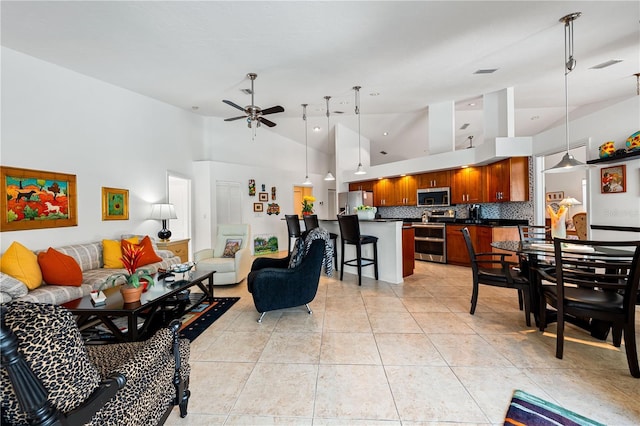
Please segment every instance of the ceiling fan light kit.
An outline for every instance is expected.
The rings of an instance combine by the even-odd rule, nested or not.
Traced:
[[[359,92],[361,86],[354,86],[353,89],[355,92],[355,113],[358,119],[358,154],[359,162],[356,170],[354,174],[359,175],[363,175],[367,173],[365,171],[361,161],[361,127],[360,123]]]
[[[330,131],[329,120],[330,116],[329,103],[331,96],[325,96],[324,98],[326,101],[326,105],[327,127],[327,142],[329,148],[330,146]],[[329,170],[327,174],[324,178],[325,181],[335,181],[335,177],[332,174],[330,170]]]
[[[558,20],[564,24],[564,29],[565,69],[564,76],[565,98],[565,129],[566,151],[559,163],[552,167],[543,171],[545,173],[561,173],[575,171],[589,166],[577,160],[570,154],[569,123],[568,79],[568,74],[576,68],[576,61],[573,55],[574,48],[573,23],[577,18],[581,16],[581,12],[576,12],[566,15]]]

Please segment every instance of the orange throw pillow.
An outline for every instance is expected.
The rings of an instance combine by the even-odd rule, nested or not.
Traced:
[[[43,278],[46,283],[52,285],[74,286],[79,287],[82,283],[83,278],[81,269],[74,258],[49,247],[48,251],[38,253],[38,263],[42,272]]]
[[[152,243],[149,236],[145,236],[137,245],[142,247],[141,257],[138,266],[142,266],[163,261],[155,252],[153,248]],[[126,245],[136,245],[122,239],[123,248]]]

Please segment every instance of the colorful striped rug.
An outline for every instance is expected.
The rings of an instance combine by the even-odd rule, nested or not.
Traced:
[[[604,424],[597,422],[520,390],[516,390],[513,395],[509,408],[505,417],[504,425],[528,426],[604,426]]]
[[[193,341],[215,321],[219,318],[236,302],[241,298],[237,297],[216,297],[212,303],[205,302],[193,310],[183,315],[181,319],[182,325],[180,332],[180,336]]]

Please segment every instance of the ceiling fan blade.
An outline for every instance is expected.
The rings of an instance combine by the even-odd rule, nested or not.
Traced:
[[[246,116],[237,116],[239,117],[235,117],[224,119],[224,121],[233,121],[241,119],[245,119],[248,117]]]
[[[281,106],[274,106],[269,108],[268,108],[261,111],[262,115],[284,112],[284,108]]]
[[[233,107],[242,111],[244,111],[246,110],[242,107],[241,107],[233,102],[228,100],[223,100],[224,103],[229,105]]]
[[[264,118],[265,117],[258,117],[258,121],[259,121],[264,124],[268,126],[268,127],[272,127],[276,126],[276,123],[273,122]]]

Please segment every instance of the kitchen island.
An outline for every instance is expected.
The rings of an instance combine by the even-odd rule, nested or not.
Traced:
[[[361,234],[378,237],[378,260],[379,280],[395,284],[403,283],[402,233],[403,223],[402,219],[377,219],[373,220],[359,220]],[[324,220],[319,219],[320,226],[340,236],[339,225],[337,219]],[[356,256],[355,245],[345,245],[345,259],[354,259]],[[362,276],[373,278],[375,273],[372,265],[362,268]],[[373,258],[373,247],[366,245],[362,249],[362,257]],[[342,258],[340,238],[338,238],[337,247],[339,266],[341,268],[340,262]],[[346,266],[345,273],[357,274],[356,267]]]

